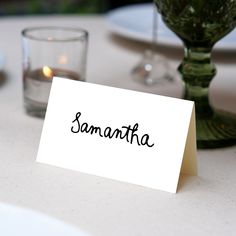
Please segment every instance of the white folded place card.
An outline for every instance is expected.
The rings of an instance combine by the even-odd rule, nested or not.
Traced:
[[[197,171],[196,162],[196,146],[194,102],[151,94],[76,81],[55,77],[53,81],[46,115],[38,152],[37,161],[43,163],[121,181],[175,193],[177,189],[180,172],[195,175]]]

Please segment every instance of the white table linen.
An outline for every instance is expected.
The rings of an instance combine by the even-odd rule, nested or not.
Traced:
[[[28,116],[24,113],[22,95],[21,41],[20,34],[22,29],[29,26],[52,25],[79,27],[87,29],[90,34],[87,70],[87,81],[111,86],[180,97],[182,92],[182,83],[166,86],[146,87],[130,79],[130,71],[139,60],[143,51],[148,45],[112,36],[107,30],[105,18],[101,16],[43,16],[41,17],[8,17],[0,19],[0,48],[4,53],[6,59],[4,69],[7,74],[7,79],[0,87],[0,202],[7,203],[36,210],[70,223],[95,236],[129,236],[140,235],[144,236],[171,235],[229,235],[235,235],[236,229],[236,146],[220,149],[198,151],[198,177],[182,177],[179,188],[178,194],[172,194],[71,171],[36,163],[35,161],[42,128],[43,120]],[[218,74],[211,87],[211,101],[216,107],[236,113],[236,52],[215,54],[215,61],[218,67]],[[177,66],[182,58],[182,50],[164,47],[159,49],[171,59],[173,66]],[[91,93],[91,99],[95,99]],[[153,113],[157,109],[153,107]]]

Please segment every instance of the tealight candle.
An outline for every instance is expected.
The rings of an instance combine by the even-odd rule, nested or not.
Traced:
[[[46,110],[51,87],[52,79],[54,76],[66,78],[68,79],[84,81],[85,79],[85,72],[87,48],[87,42],[88,34],[86,31],[79,29],[52,27],[40,27],[36,28],[30,28],[22,31],[23,39],[23,75],[24,97],[24,104],[27,114],[44,118]]]
[[[44,66],[44,67],[40,69],[36,69],[32,71],[24,73],[24,98],[26,102],[32,106],[37,105],[37,106],[46,107],[47,105],[48,100],[50,92],[52,80],[53,76],[54,76],[71,79],[74,80],[80,80],[80,77],[78,73],[72,71],[54,68],[51,68],[47,66]]]

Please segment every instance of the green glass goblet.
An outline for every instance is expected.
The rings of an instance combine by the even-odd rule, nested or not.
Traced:
[[[196,114],[197,140],[197,144],[198,148],[211,148],[222,147],[236,144],[236,115],[215,111],[211,106],[209,102],[208,92],[210,83],[216,73],[216,68],[211,59],[211,54],[214,44],[234,29],[236,25],[236,0],[154,0],[158,10],[167,26],[183,41],[185,48],[184,58],[178,69],[182,75],[183,80],[185,84],[185,91],[184,98],[195,102]]]

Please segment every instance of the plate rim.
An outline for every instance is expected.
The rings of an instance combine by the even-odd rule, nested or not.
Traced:
[[[110,11],[106,14],[106,19],[108,26],[108,30],[112,33],[134,41],[134,40],[139,42],[148,43],[150,44],[152,39],[148,36],[144,35],[142,32],[138,32],[127,27],[123,27],[114,22],[113,18],[119,13],[123,11],[126,11],[130,9],[135,10],[135,8],[146,7],[153,7],[153,3],[135,3],[137,4],[132,4],[116,8]],[[177,48],[183,48],[183,44],[180,39],[176,36],[173,41],[173,37],[168,37],[158,36],[158,40],[157,44],[164,46],[167,46]],[[230,43],[224,43],[222,39],[221,41],[217,42],[213,48],[214,51],[224,51],[228,52],[229,51],[236,51],[236,42]],[[163,22],[159,13],[158,14],[158,20],[160,20]],[[234,30],[232,30],[231,34]]]
[[[32,221],[30,222],[35,226],[40,226],[40,224],[44,223],[44,226],[49,225],[53,225],[51,229],[55,228],[56,229],[60,225],[59,229],[64,230],[68,230],[69,235],[80,236],[89,236],[89,234],[83,230],[82,230],[74,225],[66,222],[56,217],[51,216],[42,212],[41,211],[32,209],[24,206],[20,206],[4,202],[0,202],[0,215],[1,217],[1,212],[6,213],[7,213],[4,218],[3,219],[11,221],[10,220],[12,219],[13,222],[17,222],[15,221],[20,218],[25,219],[24,217],[29,216]],[[19,225],[16,225],[17,229],[19,229]],[[28,232],[24,230],[25,231],[21,233],[26,233]],[[6,218],[6,216],[11,217],[10,218]],[[30,234],[31,232],[32,231],[28,231]],[[46,234],[45,236],[49,235],[50,234]]]

